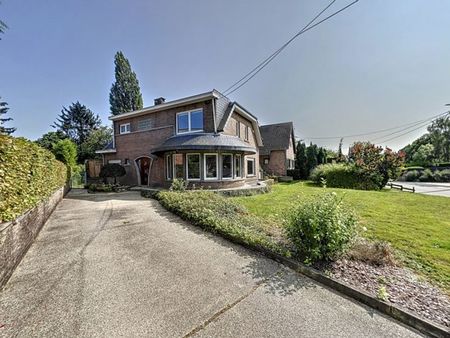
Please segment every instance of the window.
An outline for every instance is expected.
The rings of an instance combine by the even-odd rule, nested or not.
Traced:
[[[205,170],[205,179],[217,179],[218,175],[217,174],[217,154],[205,154],[204,156]]]
[[[191,180],[200,179],[200,155],[198,154],[187,154],[187,179]]]
[[[172,155],[167,155],[166,158],[166,176],[167,180],[171,180],[173,177],[173,159]]]
[[[267,165],[269,164],[269,158],[264,158],[264,164]]]
[[[295,165],[295,164],[294,160],[290,159],[288,159],[287,162],[287,169],[294,169]]]
[[[121,124],[120,127],[120,134],[123,134],[130,133],[131,130],[130,123],[125,123],[127,124]]]
[[[151,128],[151,119],[149,118],[147,119],[146,119],[138,121],[138,130],[147,130]]]
[[[240,122],[238,121],[236,121],[236,136],[240,137]]]
[[[255,159],[251,158],[253,159],[247,159],[247,176],[255,176]]]
[[[173,155],[174,169],[174,177],[177,178],[184,178],[184,155],[182,154],[175,154]]]
[[[203,131],[203,110],[194,110],[196,111],[183,112],[177,114],[177,133],[181,133],[194,132]]]
[[[128,158],[124,159],[124,165],[130,165],[130,162]]]
[[[222,178],[225,179],[232,178],[233,176],[232,163],[233,165],[233,158],[231,154],[223,154],[222,157]]]
[[[245,141],[248,141],[249,139],[249,127],[247,126],[245,126]]]
[[[235,164],[234,168],[235,172],[235,177],[241,177],[241,155],[235,155]]]

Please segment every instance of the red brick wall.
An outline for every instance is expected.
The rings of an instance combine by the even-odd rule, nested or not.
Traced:
[[[260,156],[261,165],[265,173],[272,175],[281,176],[285,176],[286,174],[286,151],[282,150],[273,150],[275,151],[271,151],[270,156]],[[264,160],[265,158],[269,158],[269,162],[268,164],[264,164]]]

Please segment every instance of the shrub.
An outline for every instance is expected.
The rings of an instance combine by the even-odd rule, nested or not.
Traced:
[[[88,190],[91,192],[112,192],[113,190],[113,186],[109,184],[91,184],[88,186]]]
[[[319,260],[331,260],[336,258],[341,254],[345,252],[354,239],[356,231],[356,217],[354,213],[343,205],[342,200],[334,193],[327,193],[327,194],[302,202],[291,210],[287,216],[285,229],[287,237],[291,240],[300,256],[304,259],[305,263],[313,263]]]
[[[39,146],[35,143],[22,138],[15,138],[8,136],[0,135],[0,222],[11,220],[28,210],[34,207],[41,201],[49,197],[59,188],[65,185],[67,177],[67,170],[64,164],[56,160],[54,155],[49,151]]]
[[[407,171],[405,175],[404,176],[405,181],[413,182],[418,180],[421,175],[421,173],[420,172],[416,170],[411,170],[413,171]]]
[[[287,176],[289,176],[293,177],[294,180],[298,180],[302,179],[302,173],[300,169],[291,169],[287,170]]]
[[[429,169],[425,169],[421,174],[419,178],[419,181],[424,182],[432,182],[434,181],[434,177],[433,172]]]
[[[174,179],[170,187],[170,191],[177,191],[181,192],[186,190],[187,188],[187,182],[182,179]]]
[[[173,212],[182,218],[194,224],[203,228],[230,238],[238,240],[248,244],[264,247],[282,254],[287,254],[287,249],[284,249],[276,235],[272,232],[276,227],[267,225],[269,221],[260,219],[256,216],[249,214],[245,208],[232,200],[210,191],[199,190],[197,191],[187,191],[183,192],[167,191],[159,192],[156,197],[163,206],[168,210]]]
[[[77,146],[71,140],[67,139],[63,139],[56,142],[53,146],[52,151],[56,158],[58,160],[67,165],[68,171],[67,175],[70,177],[74,174],[78,172],[77,161]]]
[[[117,184],[117,177],[121,177],[125,175],[126,174],[126,170],[125,169],[122,165],[115,163],[111,163],[104,165],[101,169],[99,176],[103,178],[114,178],[114,184]]]
[[[437,182],[450,182],[450,169],[444,169],[446,170],[435,171],[434,175],[434,180]]]
[[[326,164],[317,166],[312,172],[310,179],[316,183],[322,185],[325,180],[327,187],[340,188],[370,190],[376,190],[379,186],[379,182],[374,180],[374,178],[359,175],[355,166],[351,164],[345,164],[342,163],[338,164]]]

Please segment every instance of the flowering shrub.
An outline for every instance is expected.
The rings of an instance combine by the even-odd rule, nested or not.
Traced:
[[[331,260],[336,258],[348,249],[356,234],[356,227],[357,221],[354,213],[343,205],[342,200],[334,193],[328,193],[322,196],[307,200],[294,207],[287,215],[285,229],[287,237],[292,241],[300,257],[307,263],[313,263],[319,260]]]

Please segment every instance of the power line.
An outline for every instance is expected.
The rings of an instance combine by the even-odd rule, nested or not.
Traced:
[[[239,89],[249,81],[255,76],[270,63],[274,58],[280,54],[282,50],[288,46],[291,42],[299,36],[312,29],[331,18],[357,3],[360,0],[356,0],[345,6],[339,10],[328,16],[316,23],[310,26],[309,25],[323,13],[328,7],[332,5],[333,1],[321,12],[306,26],[281,47],[270,56],[264,61],[262,63],[260,67],[255,67],[254,70],[257,69],[254,73],[243,82],[243,79],[247,77],[253,70],[250,72],[243,78],[242,78],[237,82],[231,86],[224,93],[224,95],[229,95],[233,93]],[[239,86],[231,90],[230,89],[236,86],[239,82],[242,82]]]
[[[224,91],[224,93],[226,93],[231,90],[240,83],[244,80],[250,75],[264,64],[271,60],[277,55],[296,37],[298,33],[297,34],[268,57],[265,59],[240,79],[233,84]],[[322,14],[331,6],[333,5],[336,0],[333,0],[321,11],[305,26],[301,29],[299,33],[304,31],[307,28]]]
[[[401,134],[384,140],[379,142],[379,144],[381,144],[398,138],[403,136],[420,129],[428,125],[430,123],[428,122],[424,124],[423,124],[418,127]],[[444,115],[444,116],[450,114],[450,112],[446,112]]]
[[[407,126],[412,127],[418,124],[429,121],[444,115],[448,113],[449,112],[444,112],[428,118],[412,122],[394,127],[387,128],[365,133],[348,135],[335,136],[319,137],[304,137],[304,139],[313,140],[320,140],[333,139],[348,138],[365,136],[377,134],[405,127]],[[391,136],[389,135],[385,135],[381,137]],[[399,132],[401,131],[396,131]]]

